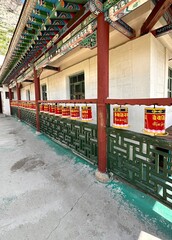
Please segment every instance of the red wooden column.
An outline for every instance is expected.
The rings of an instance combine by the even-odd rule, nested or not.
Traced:
[[[10,112],[10,116],[11,114],[11,108],[12,94],[12,90],[9,88],[8,87],[9,91],[9,102]]]
[[[40,127],[39,112],[39,105],[38,100],[40,100],[40,79],[37,73],[37,69],[36,71],[35,67],[33,68],[34,74],[34,81],[35,93],[35,97],[36,113],[36,128],[37,132],[40,132]]]
[[[16,84],[17,95],[17,99],[18,101],[21,100],[21,93],[20,84],[19,82],[18,84],[16,80]],[[19,106],[18,107],[18,118],[21,119],[21,114]],[[19,102],[18,103],[19,105]]]
[[[97,94],[98,100],[97,108],[98,112],[98,118],[97,116],[98,122],[98,172],[96,173],[96,177],[101,181],[106,181],[107,179],[106,174],[105,176],[107,165],[107,146],[106,125],[106,120],[107,116],[105,100],[109,95],[109,25],[104,19],[104,14],[100,12],[97,19],[98,23],[97,32],[97,44],[98,76],[98,90]]]

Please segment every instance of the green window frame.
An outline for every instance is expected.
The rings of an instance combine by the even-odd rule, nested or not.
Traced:
[[[31,97],[30,99],[30,90],[28,88],[26,91],[26,100],[30,101]]]
[[[172,68],[169,68],[168,71],[168,97],[171,98],[172,96]]]
[[[43,100],[47,100],[47,85],[45,84],[43,85],[41,85],[42,99]]]
[[[70,76],[69,76],[70,92],[70,99],[85,99],[85,79],[84,72],[77,74]]]

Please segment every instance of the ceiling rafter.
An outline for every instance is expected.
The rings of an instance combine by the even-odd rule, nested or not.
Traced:
[[[170,24],[168,24],[164,26],[159,28],[152,31],[151,32],[155,37],[159,37],[169,33],[172,32],[172,23]]]
[[[163,15],[165,13],[172,3],[172,0],[159,0],[148,17],[144,23],[141,28],[141,35],[147,34],[147,33],[151,31],[153,27],[157,22]]]

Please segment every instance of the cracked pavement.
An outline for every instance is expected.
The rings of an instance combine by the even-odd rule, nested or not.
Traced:
[[[95,169],[84,163],[78,161],[79,157],[60,146],[50,146],[47,140],[37,136],[29,126],[25,125],[10,117],[4,117],[0,116],[0,127],[1,131],[0,138],[0,174],[1,178],[0,183],[0,240],[113,240],[158,239],[153,237],[161,237],[161,239],[167,239],[162,232],[157,229],[155,224],[144,219],[139,219],[136,213],[127,203],[123,202],[120,191],[113,192],[105,185],[100,183],[95,180],[94,173]],[[150,234],[151,238],[141,238],[141,233]]]

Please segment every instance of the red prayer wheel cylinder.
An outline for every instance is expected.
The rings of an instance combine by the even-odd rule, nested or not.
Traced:
[[[62,109],[62,117],[67,117],[65,118],[70,117],[70,107],[68,106],[63,106]]]
[[[81,115],[82,117],[82,121],[91,121],[92,119],[92,107],[90,106],[82,106],[81,110],[82,109]]]
[[[148,134],[159,135],[164,135],[165,133],[165,108],[145,108],[145,118],[144,133]]]
[[[29,109],[33,108],[32,107],[32,104],[30,102],[29,104]]]
[[[36,110],[36,106],[35,103],[32,103],[32,110]]]
[[[41,103],[40,106],[40,112],[44,112],[44,104]]]
[[[55,115],[57,116],[61,116],[62,114],[62,106],[61,105],[57,105],[55,108]]]
[[[49,113],[50,115],[54,115],[55,111],[55,105],[51,105],[50,103],[49,108]]]
[[[128,128],[128,108],[126,107],[114,107],[113,110],[113,127],[118,128]]]
[[[48,104],[44,104],[44,112],[47,113],[49,112],[49,105]]]
[[[71,112],[70,113],[71,119],[79,119],[80,117],[80,110],[79,106],[72,106],[71,108]]]

